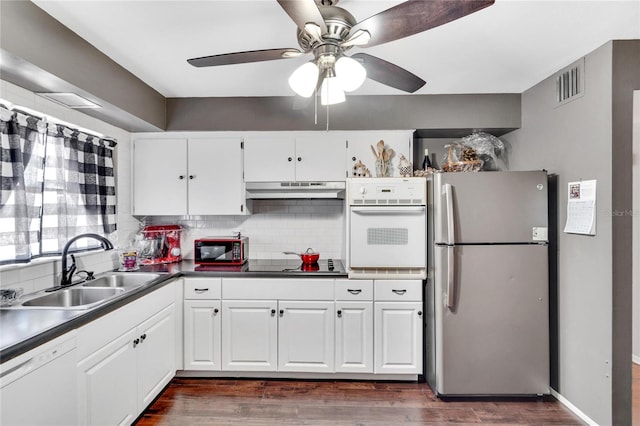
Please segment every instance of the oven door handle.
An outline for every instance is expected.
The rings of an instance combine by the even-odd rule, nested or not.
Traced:
[[[425,206],[398,206],[396,207],[351,207],[350,211],[359,214],[367,215],[388,214],[424,214],[425,210],[426,210]]]

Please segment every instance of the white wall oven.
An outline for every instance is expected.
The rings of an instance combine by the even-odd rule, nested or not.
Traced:
[[[347,202],[348,206],[347,227],[347,261],[350,278],[377,279],[426,279],[426,178],[350,178],[348,182]]]

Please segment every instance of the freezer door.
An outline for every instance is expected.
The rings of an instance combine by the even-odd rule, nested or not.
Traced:
[[[542,171],[516,172],[446,173],[435,174],[433,179],[434,231],[435,242],[444,244],[473,243],[546,242],[548,222],[547,205],[547,174]]]
[[[436,266],[435,289],[435,329],[436,392],[441,395],[533,395],[549,393],[549,343],[548,254],[546,245],[514,245],[470,246],[437,246],[435,250]],[[450,285],[448,280],[450,264],[454,269],[452,275],[453,281]]]

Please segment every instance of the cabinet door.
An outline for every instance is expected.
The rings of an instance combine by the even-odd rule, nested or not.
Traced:
[[[342,136],[326,132],[317,132],[319,133],[309,134],[296,138],[296,153],[295,157],[296,171],[295,177],[297,181],[344,181],[347,175],[346,170],[345,156],[346,150],[346,139]]]
[[[138,410],[136,351],[133,341],[137,338],[136,330],[131,330],[82,361],[78,365],[78,381],[79,409],[78,424],[85,425],[110,425],[131,424],[137,416]]]
[[[222,370],[235,371],[275,371],[277,367],[277,332],[278,328],[277,317],[277,302],[273,300],[252,301],[244,300],[222,300],[222,328],[221,332],[222,340]]]
[[[375,326],[375,335],[374,339],[375,345],[375,373],[396,374],[420,374],[422,370],[422,333],[423,325],[422,304],[418,302],[375,302],[375,316],[374,320]]]
[[[315,372],[334,372],[334,302],[322,301],[279,301],[278,361],[278,371]]]
[[[295,181],[295,140],[293,136],[283,134],[280,136],[276,135],[267,137],[249,137],[244,140],[244,180],[247,182],[266,182]]]
[[[172,379],[175,374],[175,310],[172,304],[140,325],[136,330],[137,334],[136,339],[141,339],[136,346],[138,371],[138,390],[139,412],[149,405],[167,383]]]
[[[348,132],[347,166],[351,174],[354,163],[359,160],[363,162],[370,171],[372,176],[376,178],[375,157],[371,150],[371,146],[376,147],[378,141],[384,140],[386,149],[391,148],[395,151],[391,159],[391,168],[390,172],[392,177],[400,177],[398,169],[398,164],[401,153],[410,161],[412,157],[412,153],[413,131],[382,131],[374,131]]]
[[[244,206],[245,202],[242,174],[242,151],[240,138],[212,138],[208,139],[189,139],[188,144],[188,215],[239,215],[245,212]]]
[[[187,215],[187,143],[186,139],[140,139],[133,142],[133,215]]]
[[[358,302],[336,301],[335,354],[336,372],[350,372],[373,373],[373,302]]]
[[[220,338],[221,326],[220,314],[221,304],[220,300],[188,300],[184,302],[184,370],[220,370],[221,364]]]

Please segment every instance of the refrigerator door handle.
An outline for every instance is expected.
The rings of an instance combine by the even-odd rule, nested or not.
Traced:
[[[455,238],[454,211],[453,210],[453,199],[452,188],[451,184],[444,184],[444,192],[447,211],[447,244],[454,244]]]
[[[455,274],[454,276],[455,268],[455,247],[449,245],[447,248],[447,308],[452,311],[454,306],[455,300],[455,296],[454,289],[455,287],[454,282]]]

